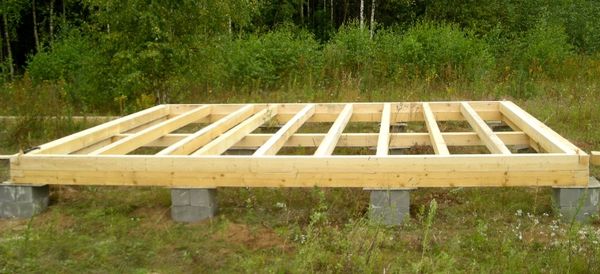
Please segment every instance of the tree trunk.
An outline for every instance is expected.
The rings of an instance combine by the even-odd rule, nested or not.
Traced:
[[[347,19],[347,15],[349,6],[348,0],[345,0],[344,3],[344,12],[342,22],[343,25],[345,23]]]
[[[310,7],[310,0],[307,0],[307,19],[309,23],[311,22]]]
[[[301,25],[304,25],[304,1],[302,0],[300,3],[300,17]]]
[[[360,0],[360,28],[363,29],[364,27],[364,0]]]
[[[372,0],[371,12],[370,25],[370,37],[372,40],[374,33],[375,22],[374,19],[375,15],[376,1],[374,0]]]
[[[12,51],[10,41],[9,31],[8,24],[7,14],[3,13],[4,33],[5,38],[7,47],[7,58],[9,63],[9,67],[10,79],[12,80],[14,77],[14,67],[12,55]]]
[[[332,29],[334,26],[334,9],[333,0],[330,0],[330,22]]]
[[[37,22],[36,9],[36,1],[34,0],[32,0],[32,8],[33,26],[33,31],[36,48],[36,52],[39,52],[40,50],[40,44],[39,39]]]
[[[63,22],[62,21],[63,26],[66,25],[66,12],[67,0],[63,0],[62,3],[62,20]]]
[[[50,44],[51,48],[53,46],[54,32],[54,24],[53,20],[54,14],[54,0],[53,0],[50,2],[49,11],[49,30],[50,40]]]

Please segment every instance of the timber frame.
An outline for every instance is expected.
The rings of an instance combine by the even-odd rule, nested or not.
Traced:
[[[10,157],[11,183],[81,185],[150,185],[172,187],[333,187],[398,188],[478,186],[548,186],[563,187],[588,185],[590,156],[510,101],[457,102],[277,104],[198,104],[160,105],[126,116],[42,145],[31,151]],[[347,132],[351,123],[373,123],[375,129],[365,133]],[[319,133],[299,133],[299,128],[314,123],[327,123],[327,129]],[[468,124],[469,130],[446,132],[441,125],[450,122]],[[340,155],[340,148],[366,148],[372,155]],[[422,124],[422,132],[396,132],[399,126],[413,123]],[[286,154],[286,149],[313,149],[309,155]],[[233,149],[251,150],[252,155],[227,155]],[[278,125],[272,133],[255,132],[274,124]],[[465,154],[461,148],[478,147],[477,154]],[[139,155],[142,147],[156,149],[149,155]],[[176,131],[195,125],[191,132],[181,133]],[[390,151],[404,151],[412,154],[390,155]],[[505,128],[501,131],[493,130],[498,123]],[[520,153],[522,148],[530,148],[529,153]],[[424,146],[431,149],[410,149]]]

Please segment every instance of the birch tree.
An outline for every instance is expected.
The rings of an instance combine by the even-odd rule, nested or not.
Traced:
[[[360,28],[363,29],[364,27],[364,0],[360,0]]]
[[[375,13],[376,1],[374,0],[372,0],[371,9],[370,27],[370,38],[372,39],[374,34],[375,20],[374,21]]]

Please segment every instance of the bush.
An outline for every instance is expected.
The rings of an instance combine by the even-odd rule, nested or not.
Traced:
[[[484,75],[494,62],[493,56],[489,52],[487,45],[469,33],[460,30],[455,25],[439,24],[424,22],[416,25],[408,30],[405,34],[401,36],[393,32],[382,32],[377,38],[376,58],[378,65],[384,64],[386,74],[396,74],[400,73],[415,77],[437,78],[446,79],[455,78],[462,75],[473,79]]]
[[[308,80],[320,70],[320,56],[319,45],[312,35],[304,31],[293,31],[289,28],[284,27],[262,35],[251,35],[244,39],[240,38],[227,43],[223,52],[225,65],[229,82],[254,87],[272,87],[287,80],[300,81]]]
[[[357,23],[350,23],[352,24],[342,26],[337,33],[325,47],[324,52],[324,57],[327,70],[332,72],[335,74],[342,71],[356,75],[360,73],[364,67],[368,65],[371,61],[373,51],[375,44],[370,38],[368,28],[361,29]]]
[[[102,72],[109,67],[102,56],[94,46],[95,43],[88,37],[84,36],[77,30],[71,30],[64,33],[60,39],[57,39],[53,47],[38,53],[31,58],[28,65],[28,72],[35,86],[41,85],[44,81],[57,82],[64,82],[64,91],[69,102],[74,106],[84,108],[91,106],[106,106],[106,102],[110,102],[114,96],[107,87],[106,82],[106,75]]]
[[[572,55],[572,45],[568,43],[568,37],[563,26],[541,22],[534,28],[526,32],[524,36],[517,41],[517,45],[516,52],[513,53],[514,62],[523,69],[534,75],[537,74],[546,74],[550,76],[558,76],[560,73],[560,68],[566,59]]]

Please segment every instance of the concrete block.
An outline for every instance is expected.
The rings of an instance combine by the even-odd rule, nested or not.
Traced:
[[[49,187],[46,185],[28,185],[4,183],[0,185],[0,218],[29,218],[44,211],[47,207],[49,203]]]
[[[0,218],[29,218],[42,212],[47,208],[48,204],[48,198],[35,202],[0,202]]]
[[[405,217],[409,216],[410,212],[410,189],[395,189],[393,190],[370,190],[370,199],[369,218],[374,222],[386,225],[400,225]]]
[[[0,201],[8,201],[31,202],[36,201],[36,200],[48,197],[49,193],[49,189],[48,185],[19,185],[7,183],[2,183],[0,186]]]
[[[172,217],[175,221],[182,222],[194,222],[209,218],[214,216],[218,209],[216,197],[217,193],[216,189],[186,188],[175,188],[171,190],[172,205],[171,210]]]
[[[588,220],[591,216],[599,214],[600,202],[600,183],[595,177],[590,177],[590,185],[586,188],[553,188],[553,194],[554,202],[556,207],[563,217],[564,220],[569,221],[575,217],[575,219],[582,222]]]
[[[190,190],[190,205],[193,206],[211,207],[216,207],[217,203],[216,199],[217,191],[216,189],[194,189]]]
[[[171,206],[171,216],[174,221],[179,222],[196,222],[204,220],[212,217],[218,212],[216,207],[189,206]]]
[[[172,189],[171,190],[171,201],[173,206],[186,206],[191,204],[190,195],[190,189],[186,188],[174,188]]]

